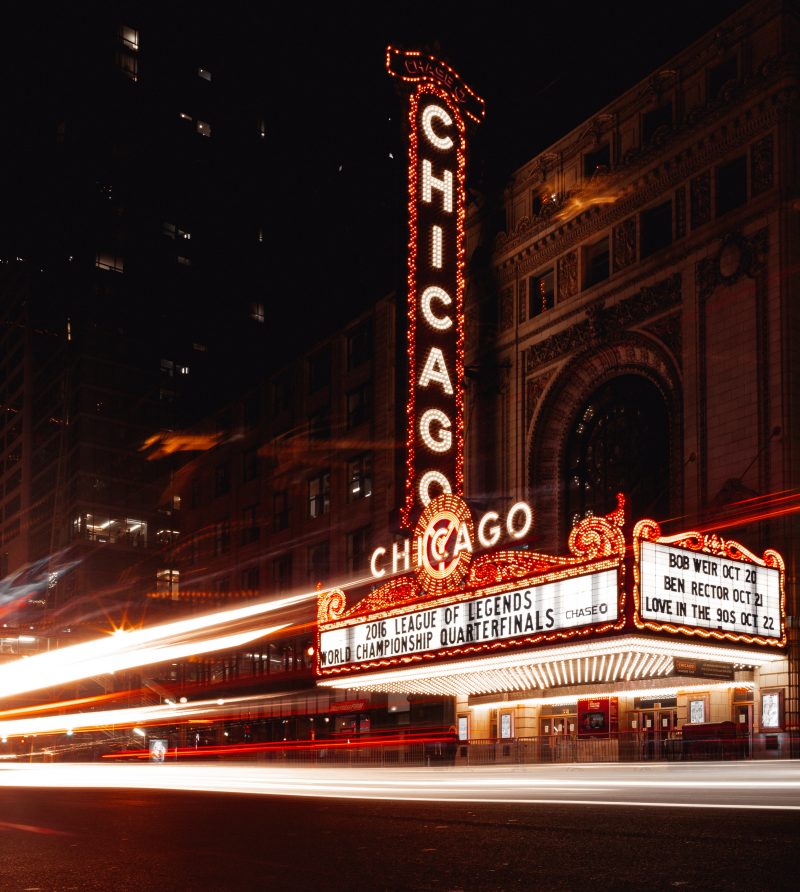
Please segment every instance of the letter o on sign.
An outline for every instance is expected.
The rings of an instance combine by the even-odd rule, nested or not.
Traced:
[[[508,534],[511,538],[518,539],[524,538],[529,532],[533,524],[533,512],[530,506],[524,502],[518,502],[511,506],[508,513],[506,526]],[[515,525],[518,514],[522,516],[522,525],[518,527]]]

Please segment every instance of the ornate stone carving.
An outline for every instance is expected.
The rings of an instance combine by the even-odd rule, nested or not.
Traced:
[[[690,203],[691,225],[693,230],[711,220],[710,182],[710,171],[705,171],[692,179],[690,185]]]
[[[539,402],[544,392],[553,376],[552,372],[527,379],[526,383],[525,408],[526,428],[531,422],[535,409]]]
[[[525,350],[525,373],[531,373],[541,366],[563,355],[585,348],[598,340],[604,340],[606,332],[618,332],[636,325],[651,316],[673,307],[681,301],[681,274],[677,273],[651,286],[643,286],[636,295],[608,308],[597,304],[587,310],[587,319]]]
[[[722,239],[716,256],[702,259],[697,265],[696,274],[698,290],[701,300],[706,298],[721,284],[732,285],[744,275],[754,278],[765,268],[768,246],[768,229],[763,228],[748,238],[737,231],[728,232]]]
[[[753,196],[757,195],[772,188],[773,184],[773,135],[769,134],[753,144],[751,152],[751,192]]]
[[[559,258],[557,266],[558,270],[558,297],[559,301],[566,299],[577,293],[578,287],[578,260],[576,251],[572,251]]]
[[[527,278],[520,278],[518,285],[518,320],[520,324],[527,319]]]
[[[636,222],[634,217],[630,217],[615,227],[613,231],[613,268],[615,272],[621,270],[636,261]]]
[[[659,340],[668,348],[680,368],[682,361],[682,342],[681,319],[680,315],[676,313],[657,321],[651,325],[647,326],[645,330],[654,336]]]
[[[499,307],[498,327],[500,331],[505,331],[513,327],[514,321],[514,307],[513,288],[507,287],[500,292]]]

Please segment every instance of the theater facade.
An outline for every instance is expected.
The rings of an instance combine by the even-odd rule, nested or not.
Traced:
[[[323,591],[318,600],[317,683],[352,698],[371,695],[451,698],[460,755],[484,746],[512,759],[525,742],[535,741],[542,759],[568,745],[576,758],[624,758],[681,751],[699,736],[734,741],[732,752],[763,758],[797,755],[798,711],[795,502],[798,489],[798,417],[790,410],[800,371],[795,343],[798,240],[796,218],[797,69],[789,50],[799,22],[780,2],[747,6],[511,175],[498,210],[466,201],[464,188],[468,135],[483,119],[483,103],[455,72],[431,57],[388,50],[387,67],[408,89],[409,145],[408,402],[403,535],[373,545],[369,591]]]

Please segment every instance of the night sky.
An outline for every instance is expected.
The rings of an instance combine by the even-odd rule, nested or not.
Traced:
[[[267,9],[254,13],[252,34],[264,34],[263,71],[271,134],[282,169],[276,179],[276,197],[280,208],[276,242],[279,257],[304,257],[286,276],[286,287],[313,295],[321,327],[340,322],[403,283],[405,258],[406,150],[403,126],[404,102],[383,66],[386,45],[429,51],[448,62],[487,103],[486,119],[472,134],[468,149],[468,188],[480,191],[501,188],[514,170],[640,80],[744,4],[740,0],[689,2],[655,5],[625,0],[613,3],[542,4],[438,2],[352,3],[331,5],[319,13],[287,13],[295,25],[272,30]]]
[[[191,49],[186,58],[208,59],[216,81],[236,83],[243,117],[262,109],[267,125],[265,160],[268,198],[263,214],[268,234],[268,263],[264,283],[254,283],[273,319],[283,350],[300,350],[344,324],[391,291],[404,289],[406,245],[406,182],[405,101],[384,65],[387,44],[430,52],[448,62],[486,102],[486,120],[469,136],[467,178],[468,194],[497,195],[514,170],[599,110],[744,4],[741,0],[682,0],[662,5],[628,1],[561,4],[398,0],[392,3],[352,2],[322,5],[164,0],[155,13],[170,39]],[[51,39],[63,45],[51,5],[34,0],[9,11],[0,30],[0,64],[5,61],[4,88],[25,91],[13,64],[14,53],[45,52],[41,36],[48,25]],[[59,9],[68,20],[90,20],[96,7],[123,21],[138,22],[137,12],[155,10],[151,1],[86,0]]]

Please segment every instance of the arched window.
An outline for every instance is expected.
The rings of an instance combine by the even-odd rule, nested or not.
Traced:
[[[634,375],[622,375],[608,381],[598,388],[586,402],[571,425],[566,446],[566,529],[588,514],[603,515],[616,508],[616,492],[623,492],[633,518],[650,517],[665,518],[669,511],[669,425],[665,401],[658,389],[646,378]]]

